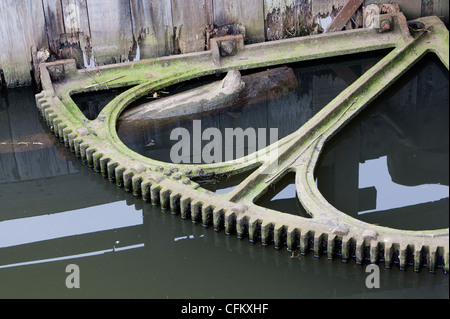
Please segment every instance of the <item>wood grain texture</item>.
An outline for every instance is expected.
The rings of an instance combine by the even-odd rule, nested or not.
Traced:
[[[171,0],[131,0],[132,19],[133,33],[135,41],[139,44],[140,56],[141,59],[169,55],[174,53],[174,33],[172,19],[172,9]]]
[[[189,1],[183,0],[172,0],[172,6],[173,24],[175,32],[175,43],[176,47],[175,50],[184,53],[203,51],[206,45],[205,33],[207,24],[207,12],[205,4],[205,0],[193,0]]]
[[[263,42],[265,38],[264,25],[264,0],[216,0],[213,2],[214,16],[214,24],[219,27],[221,26],[233,24],[240,24],[244,26],[246,30],[246,35],[245,42],[250,43]]]
[[[91,45],[94,57],[96,62],[101,65],[121,62],[129,60],[129,55],[133,47],[133,36],[132,32],[130,4],[129,0],[87,0],[87,4],[91,37]]]
[[[31,84],[31,78],[30,73],[31,69],[32,53],[40,49],[48,49],[47,36],[45,30],[45,24],[44,13],[41,0],[18,1],[12,0],[1,0],[0,5],[0,69],[3,69],[8,86],[22,86]]]

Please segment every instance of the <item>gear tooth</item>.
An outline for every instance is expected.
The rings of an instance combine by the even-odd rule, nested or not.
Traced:
[[[70,147],[69,142],[69,134],[73,132],[73,130],[67,127],[64,127],[63,130],[63,138],[65,146],[65,147],[69,148]]]
[[[66,126],[67,128],[67,125],[63,123],[62,119],[60,123],[58,123],[58,133],[60,142],[63,143],[65,142],[65,131],[64,133]]]
[[[132,179],[135,174],[135,173],[133,170],[129,169],[125,169],[123,173],[123,186],[125,191],[127,192],[131,192],[132,190]]]
[[[57,130],[55,126],[55,122],[58,118],[58,115],[53,111],[48,117],[48,123],[51,130],[54,134],[56,137],[57,131]]]
[[[274,243],[275,249],[280,249],[285,245],[286,237],[287,227],[283,225],[276,224],[274,228]]]
[[[49,129],[53,132],[52,124],[50,118],[51,114],[55,111],[53,109],[49,108],[45,108],[44,110],[43,108],[44,116],[45,120]]]
[[[56,115],[55,115],[53,119],[52,120],[54,131],[54,135],[61,141],[62,138],[61,137],[62,130],[60,130],[60,124],[62,121],[60,117]]]
[[[288,250],[288,251],[292,252],[298,249],[300,238],[300,230],[297,228],[288,227],[287,229],[286,238],[286,243]]]
[[[239,239],[243,239],[248,233],[248,217],[242,214],[239,214],[236,218],[236,223],[235,221],[236,227],[236,232],[237,236]]]
[[[310,239],[313,234],[309,231],[305,232],[302,232],[300,238],[300,252],[302,255],[306,255],[309,252],[310,248]]]
[[[87,163],[90,168],[93,168],[94,166],[94,153],[96,153],[96,149],[93,147],[88,147],[86,150],[86,157]]]
[[[384,254],[385,268],[390,269],[393,261],[393,259],[392,261],[394,253],[393,252],[394,248],[392,243],[386,242],[385,241],[384,248]]]
[[[45,91],[44,93],[43,91],[35,95],[35,99],[38,104],[40,104],[40,102],[45,96]]]
[[[226,211],[224,217],[224,221],[225,233],[228,235],[232,234],[235,230],[236,232],[236,214],[232,212],[230,212]]]
[[[203,227],[207,228],[211,223],[212,221],[213,212],[215,207],[212,205],[203,205],[201,214],[202,223]]]
[[[408,245],[401,244],[399,247],[399,266],[400,270],[404,270],[406,269],[408,257],[409,247]]]
[[[77,158],[81,158],[80,144],[84,141],[83,140],[81,137],[78,136],[73,139],[73,150]]]
[[[90,146],[91,145],[87,142],[83,141],[80,144],[79,149],[80,147],[80,156],[82,161],[86,163],[87,163],[87,150]]]
[[[182,219],[186,219],[190,217],[191,208],[191,204],[192,200],[190,197],[182,197],[180,201],[180,214]]]
[[[134,196],[137,197],[141,196],[142,194],[142,185],[143,179],[142,175],[138,174],[136,174],[132,176],[131,184],[132,182],[132,191]]]
[[[50,121],[51,119],[51,127],[53,128],[53,132],[55,136],[55,137],[59,138],[59,134],[58,125],[61,121],[59,116],[55,113],[51,116]]]
[[[430,248],[429,253],[429,258],[428,268],[430,273],[435,273],[436,267],[437,256],[438,256],[437,252],[437,248]]]
[[[151,182],[147,179],[143,179],[141,183],[141,194],[143,201],[148,202],[150,201],[151,197],[150,192]]]
[[[365,241],[362,239],[356,241],[355,250],[356,263],[358,264],[362,264],[364,260],[364,253]]]
[[[161,205],[160,204],[160,196],[161,186],[157,185],[152,185],[150,188],[150,193],[151,201],[152,205],[157,206]]]
[[[448,248],[446,251],[444,248],[442,255],[443,253],[444,262],[443,260],[444,265],[443,263],[443,268],[445,273],[448,274],[449,268],[449,262],[448,257],[449,259]]]
[[[108,178],[112,183],[115,179],[115,173],[116,167],[120,166],[119,165],[117,162],[113,162],[112,160],[107,163],[107,174]]]
[[[271,223],[263,220],[261,224],[261,241],[263,246],[266,246],[270,244],[273,239],[273,227],[275,226]]]
[[[177,193],[174,192],[170,194],[170,205],[169,203],[171,213],[174,215],[178,215],[180,212],[180,206],[181,194],[177,192]]]
[[[444,250],[444,259],[443,264],[444,262],[443,268],[445,273],[448,274],[449,272],[449,253],[448,248],[445,252]]]
[[[166,188],[162,188],[159,195],[160,195],[160,207],[165,210],[171,209],[170,208],[170,196],[172,192],[170,189]]]
[[[117,186],[119,187],[123,187],[124,185],[124,174],[126,170],[126,167],[122,165],[118,165],[115,169],[115,173],[114,178]]]
[[[328,236],[327,247],[327,257],[330,261],[331,260],[333,259],[336,252],[335,253],[336,245],[336,240],[337,236],[331,235]]]
[[[69,132],[68,139],[68,146],[71,152],[74,153],[75,153],[75,140],[77,136],[75,133],[71,132],[70,134]]]
[[[254,243],[258,240],[260,232],[260,227],[261,221],[258,219],[254,217],[250,217],[248,221],[248,231],[249,241],[253,243]]]
[[[100,169],[101,175],[105,178],[109,178],[109,165],[108,165],[111,160],[110,158],[106,156],[102,156],[99,161],[100,165]]]
[[[100,160],[103,156],[103,154],[97,151],[96,152],[92,154],[92,160],[93,168],[96,173],[100,173],[101,171],[101,165]]]
[[[375,264],[378,263],[379,257],[379,243],[377,242],[371,242],[370,247],[370,262],[371,264]]]
[[[193,223],[196,223],[200,221],[201,220],[202,208],[203,204],[202,202],[197,200],[198,201],[193,201],[191,204],[191,219]]]
[[[343,262],[348,262],[348,261],[353,254],[353,253],[355,249],[355,242],[354,238],[347,236],[346,236],[342,238],[341,253]]]
[[[218,210],[217,208],[213,213],[213,222],[214,230],[217,232],[221,230],[224,226],[224,215],[225,213],[223,209]]]
[[[415,247],[414,252],[414,270],[415,272],[419,272],[423,264],[423,251],[422,246],[418,247]]]
[[[314,249],[313,247],[314,252],[314,256],[318,259],[324,250],[324,246],[326,245],[327,241],[327,235],[323,233],[316,233],[314,236]]]

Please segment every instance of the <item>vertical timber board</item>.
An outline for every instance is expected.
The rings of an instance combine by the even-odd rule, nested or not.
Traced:
[[[43,0],[44,12],[46,26],[50,53],[58,57],[59,57],[60,41],[60,36],[64,33],[64,23],[62,13],[61,0]]]
[[[448,24],[449,22],[449,1],[447,0],[431,0],[425,1],[426,0],[422,1],[421,16],[437,16],[441,18],[444,22]]]
[[[184,0],[172,0],[172,9],[175,44],[175,50],[184,53],[203,51],[205,50],[206,42],[205,36],[207,23],[207,12],[205,2],[205,0],[192,0],[188,1]]]
[[[343,7],[348,1],[349,0],[314,0],[312,1],[311,2],[311,8],[313,15],[315,15],[320,14],[324,16],[328,16],[334,12],[335,12]],[[371,0],[369,0],[373,3],[375,1]]]
[[[174,53],[172,10],[171,0],[130,0],[131,6],[134,39],[139,46],[140,57],[141,59],[170,55]]]
[[[61,0],[63,6],[63,10],[65,33],[74,35],[78,34],[82,35],[86,37],[90,37],[90,32],[89,19],[87,5],[87,0]]]
[[[310,2],[309,0],[264,0],[264,10],[265,36],[266,40],[278,40],[280,39],[308,35],[317,33],[315,17],[312,13]]]
[[[283,16],[288,8],[293,6],[295,0],[264,0],[264,12],[265,32],[265,36],[266,40],[276,40],[283,39],[285,36],[284,21]]]
[[[245,43],[251,43],[262,42],[265,40],[264,21],[264,0],[216,0],[213,2],[214,16],[214,24],[219,27],[232,24],[239,24],[244,26],[246,31]]]
[[[60,0],[62,4],[64,28],[64,35],[62,36],[61,51],[62,58],[75,58],[79,65],[83,65],[86,66],[90,64],[91,52],[90,37],[91,39],[88,13],[86,0]]]
[[[96,62],[100,65],[124,62],[129,60],[130,53],[133,48],[133,41],[130,4],[129,0],[87,0],[87,6],[91,38],[92,53]]]
[[[12,87],[30,85],[31,81],[30,71],[32,70],[32,54],[40,50],[48,50],[48,44],[45,29],[45,24],[44,13],[41,0],[15,1],[17,0],[1,0],[0,5],[0,69],[3,69],[7,86]]]

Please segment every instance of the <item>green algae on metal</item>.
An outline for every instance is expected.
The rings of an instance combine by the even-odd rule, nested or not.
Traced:
[[[50,128],[78,156],[99,172],[128,191],[185,218],[190,218],[206,226],[213,225],[217,231],[224,229],[226,233],[236,233],[238,237],[248,237],[253,242],[260,240],[264,246],[273,241],[276,249],[286,245],[291,252],[300,249],[302,254],[312,250],[317,257],[325,247],[329,259],[339,255],[345,262],[354,250],[358,264],[366,258],[372,263],[377,263],[382,255],[388,268],[396,258],[404,268],[406,255],[412,250],[414,255],[414,270],[420,270],[424,259],[416,256],[425,254],[430,261],[429,271],[433,272],[438,265],[449,271],[449,256],[448,229],[433,231],[404,231],[360,222],[332,207],[322,196],[314,183],[313,174],[319,155],[326,141],[384,90],[392,84],[427,52],[435,52],[448,70],[449,63],[448,31],[438,18],[430,17],[418,20],[427,26],[427,31],[410,36],[403,14],[394,14],[395,30],[385,33],[365,29],[310,36],[248,45],[235,56],[223,58],[217,63],[212,60],[210,51],[132,62],[85,70],[74,70],[71,62],[60,61],[41,65],[42,92],[36,96],[38,107]],[[245,161],[235,161],[205,165],[176,165],[152,160],[130,150],[120,141],[116,131],[116,122],[121,113],[129,104],[143,96],[171,85],[206,75],[226,72],[233,69],[242,70],[377,50],[392,48],[388,55],[340,94],[301,128],[279,141],[276,157],[280,169],[268,175],[262,174],[273,158],[262,159],[255,155],[246,156]],[[296,171],[296,188],[301,203],[313,219],[308,219],[260,207],[253,202],[271,186],[266,179],[276,173],[274,181],[290,171]],[[69,96],[87,90],[93,91],[102,87],[91,88],[93,73],[99,83],[117,78],[110,87],[134,86],[118,96],[105,107],[96,120],[88,121]],[[208,174],[239,173],[255,167],[260,167],[224,197],[203,189],[190,179]],[[67,76],[63,81],[53,83],[49,69],[58,63],[67,68]]]

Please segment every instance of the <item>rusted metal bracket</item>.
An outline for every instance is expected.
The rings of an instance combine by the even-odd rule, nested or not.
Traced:
[[[212,58],[215,64],[220,65],[221,58],[229,56],[234,56],[240,51],[244,49],[244,39],[243,35],[235,35],[231,36],[228,36],[213,38],[210,40],[210,44],[211,48]]]

